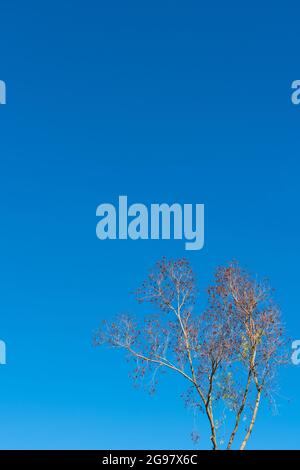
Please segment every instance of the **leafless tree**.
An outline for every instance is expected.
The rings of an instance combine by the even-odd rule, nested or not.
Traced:
[[[151,302],[157,309],[157,313],[138,321],[126,314],[122,314],[113,322],[104,321],[94,337],[95,345],[107,344],[112,347],[124,349],[135,363],[133,374],[135,380],[149,375],[154,389],[159,371],[169,370],[182,376],[189,386],[185,394],[186,402],[203,411],[207,418],[210,428],[212,449],[219,449],[221,440],[217,436],[223,422],[232,427],[232,431],[226,436],[228,440],[227,449],[231,448],[246,412],[250,412],[250,418],[239,449],[244,449],[251,434],[255,423],[262,395],[271,396],[277,368],[286,361],[285,348],[285,337],[278,308],[272,300],[273,293],[266,281],[261,282],[252,277],[235,262],[217,269],[214,282],[208,289],[208,298],[207,307],[198,315],[196,303],[198,295],[194,273],[187,259],[169,260],[163,258],[156,265],[137,292],[138,303]]]

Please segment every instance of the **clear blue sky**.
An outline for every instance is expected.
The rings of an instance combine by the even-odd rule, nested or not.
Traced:
[[[161,255],[176,257],[187,255],[198,273],[200,291],[210,282],[215,266],[235,258],[252,271],[271,279],[292,339],[300,339],[299,292],[299,206],[300,108],[290,103],[290,84],[300,77],[299,40],[299,3],[286,1],[280,6],[273,2],[236,2],[163,1],[25,1],[1,0],[0,78],[7,83],[7,106],[0,106],[0,242],[0,338],[7,343],[7,366],[0,366],[0,448],[191,448],[192,414],[185,409],[180,398],[181,382],[164,379],[154,398],[133,388],[128,376],[128,367],[120,353],[92,348],[90,336],[101,320],[121,311],[139,311],[130,295]],[[95,235],[97,204],[117,201],[118,194],[127,194],[131,202],[197,202],[206,204],[206,242],[203,251],[186,252],[181,241],[100,242]],[[300,368],[293,366],[282,374],[278,417],[262,409],[249,448],[299,448],[300,420]],[[206,423],[199,421],[202,449],[207,445]]]

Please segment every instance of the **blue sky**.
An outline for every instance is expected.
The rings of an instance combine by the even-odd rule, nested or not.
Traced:
[[[216,2],[212,5],[194,1],[50,1],[1,1],[0,56],[0,78],[7,83],[7,106],[0,106],[0,208],[1,212],[0,253],[0,338],[7,343],[7,366],[0,366],[0,448],[189,448],[193,419],[179,398],[182,382],[165,377],[154,398],[133,388],[128,376],[128,367],[120,353],[92,348],[90,336],[103,318],[110,318],[119,311],[139,311],[129,293],[138,286],[149,268],[162,256],[188,256],[197,273],[201,293],[211,279],[216,266],[234,258],[251,271],[270,278],[292,339],[300,339],[299,298],[299,138],[300,108],[290,103],[290,82],[300,78],[299,45],[299,4],[289,1],[280,6],[271,2]],[[130,202],[204,203],[206,207],[205,249],[197,252],[186,252],[182,241],[99,241],[95,235],[97,205],[103,202],[116,203],[119,194],[127,194]],[[300,368],[293,366],[282,373],[278,416],[274,416],[263,407],[248,448],[299,448],[300,414]],[[208,445],[205,420],[198,422],[201,449]]]

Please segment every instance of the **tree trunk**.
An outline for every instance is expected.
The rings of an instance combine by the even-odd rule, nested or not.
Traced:
[[[210,423],[211,431],[211,436],[210,438],[213,446],[213,450],[217,450],[217,442],[216,431],[215,427],[214,420],[211,408],[209,406],[206,406],[206,412]]]
[[[245,406],[249,389],[251,380],[251,370],[250,368],[248,375],[248,377],[244,393],[242,402],[240,407],[237,413],[236,418],[235,426],[231,434],[227,448],[227,450],[230,450],[232,444],[236,433],[238,429],[240,420]]]
[[[258,389],[255,405],[253,412],[251,421],[249,426],[245,437],[241,445],[240,450],[244,450],[248,440],[251,434],[253,427],[255,423],[259,406],[261,397],[262,390],[260,389]]]

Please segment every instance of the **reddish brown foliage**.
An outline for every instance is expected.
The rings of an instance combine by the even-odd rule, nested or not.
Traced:
[[[170,370],[179,374],[191,385],[185,396],[187,403],[201,409],[207,416],[211,432],[211,440],[214,450],[218,447],[217,430],[224,420],[224,409],[231,412],[232,431],[228,437],[228,447],[230,449],[246,409],[250,410],[251,417],[241,447],[244,448],[253,429],[262,393],[270,394],[277,367],[285,362],[284,346],[285,340],[278,307],[273,302],[272,291],[266,282],[260,282],[253,278],[235,262],[217,269],[214,282],[208,289],[208,306],[202,314],[197,314],[195,306],[197,295],[195,276],[187,259],[169,260],[163,258],[156,265],[137,292],[138,303],[151,302],[158,310],[158,314],[145,318],[141,324],[128,315],[120,315],[115,322],[104,322],[94,338],[96,345],[105,343],[113,347],[125,349],[135,361],[133,376],[138,379],[149,375],[152,379],[150,388],[154,389],[159,371]],[[216,413],[220,414],[222,418],[216,419]]]

